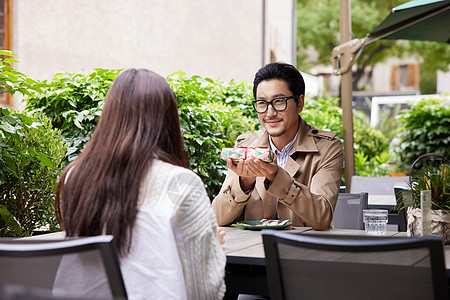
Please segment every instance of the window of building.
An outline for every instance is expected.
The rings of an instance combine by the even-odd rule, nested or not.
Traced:
[[[417,89],[419,88],[419,64],[402,64],[400,65],[395,65],[392,67],[391,78],[391,90]]]
[[[0,0],[0,49],[5,50],[12,50],[12,16],[11,12],[12,4],[12,0]],[[8,92],[4,92],[0,94],[0,106],[11,105],[11,97]]]

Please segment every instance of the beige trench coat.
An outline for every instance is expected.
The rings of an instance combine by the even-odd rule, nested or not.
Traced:
[[[212,206],[217,218],[219,226],[229,225],[236,221],[242,213],[245,207],[245,220],[274,219],[278,217],[283,220],[288,219],[296,226],[307,226],[319,230],[330,227],[339,191],[343,165],[343,150],[341,142],[336,138],[334,133],[318,130],[308,124],[300,117],[300,124],[297,138],[292,151],[284,168],[280,168],[272,184],[268,187],[268,181],[262,177],[257,177],[254,190],[247,195],[242,190],[239,183],[239,178],[233,171],[229,170],[220,192],[213,201]],[[265,129],[239,136],[236,143],[237,147],[269,147],[269,136]]]

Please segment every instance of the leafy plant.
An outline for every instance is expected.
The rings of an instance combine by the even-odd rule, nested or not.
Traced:
[[[369,158],[363,151],[356,151],[354,157],[354,161],[355,165],[356,175],[361,176],[388,176],[391,165],[390,163],[391,155],[389,151],[384,151]]]
[[[177,99],[182,130],[190,166],[202,179],[211,198],[218,193],[225,176],[226,164],[220,157],[221,148],[232,146],[239,134],[256,130],[259,126],[256,113],[251,106],[252,96],[252,87],[244,82],[225,82],[197,76],[186,76],[185,72],[180,71],[170,75],[167,79]],[[66,162],[74,159],[84,147],[93,131],[101,111],[107,91],[120,70],[111,70],[97,69],[90,74],[67,73],[57,74],[43,89],[43,93],[36,93],[28,97],[27,110],[44,112],[52,121],[53,125],[63,131],[63,138],[68,147]],[[338,99],[320,100],[307,99],[302,116],[309,122],[320,129],[336,132],[342,140],[342,110],[336,104]],[[377,166],[385,166],[384,156],[376,156],[384,151],[384,142],[382,134],[361,124],[355,127],[355,136],[371,137],[358,139],[357,150],[363,152],[365,159],[372,162],[365,165],[361,173],[368,173],[367,165],[373,166],[373,171],[382,174]]]
[[[182,131],[186,148],[189,158],[189,165],[202,179],[205,184],[208,194],[211,199],[218,193],[225,177],[226,167],[225,161],[220,158],[221,148],[226,147],[232,147],[238,135],[255,129],[255,124],[249,117],[245,116],[244,112],[253,110],[249,105],[251,97],[248,91],[249,87],[243,83],[237,84],[232,81],[227,83],[197,76],[188,77],[184,72],[177,72],[168,77],[168,81],[176,97],[179,107]]]
[[[50,118],[54,128],[62,129],[63,139],[68,148],[66,162],[72,161],[84,148],[94,130],[102,110],[105,98],[110,86],[120,71],[116,69],[96,69],[90,73],[58,73],[49,82],[43,82],[43,86],[42,91],[29,95],[26,99],[27,103],[26,110],[31,111],[38,111],[43,113]]]
[[[19,93],[23,95],[29,95],[33,92],[42,92],[42,83],[37,80],[28,77],[11,66],[11,64],[18,61],[12,58],[12,56],[16,56],[16,54],[10,51],[6,50],[0,50],[0,55],[7,57],[5,58],[0,58],[0,93],[8,93],[13,96],[15,93]]]
[[[437,167],[429,164],[411,174],[411,181],[410,186],[412,193],[412,206],[420,208],[420,192],[424,190],[431,190],[431,201],[432,205],[431,209],[436,210],[442,210],[450,214],[450,172],[449,174],[450,165],[448,162],[439,164]]]
[[[66,151],[59,131],[52,129],[50,121],[44,116],[39,116],[35,114],[17,112],[13,109],[0,109],[0,236],[28,236],[37,228],[46,225],[50,231],[56,230],[57,225],[53,211],[53,194],[55,183],[62,169],[62,160]],[[0,93],[30,95],[41,92],[45,84],[37,80],[30,78],[13,68],[10,64],[18,61],[10,57],[16,55],[10,51],[0,50],[0,54],[7,57],[0,59]]]
[[[66,150],[59,131],[52,129],[50,120],[44,116],[40,116],[16,112],[14,109],[0,109],[0,216],[0,236],[29,236],[36,229],[42,226],[48,226],[48,230],[53,231],[57,230],[57,224],[53,211],[54,187],[63,167],[63,161]]]
[[[257,114],[252,107],[251,101],[253,100],[252,87],[243,81],[238,83],[233,80],[226,82],[219,80],[215,81],[209,78],[204,78],[196,75],[189,77],[184,71],[178,71],[168,76],[168,82],[177,97],[178,106],[189,105],[198,105],[208,103],[222,103],[237,109],[240,109],[243,115],[256,125],[258,122]]]
[[[382,132],[370,126],[364,114],[354,110],[354,123],[353,121],[354,130],[355,174],[359,176],[383,176],[388,175],[391,167],[391,154],[389,150],[389,142]],[[306,99],[304,108],[301,115],[306,121],[315,127],[322,130],[327,130],[336,133],[339,139],[343,140],[342,109],[336,105],[339,100],[338,98],[332,98],[328,100],[322,100]]]
[[[396,137],[399,125],[398,122],[398,117],[400,113],[401,108],[401,104],[395,104],[392,108],[388,107],[382,107],[379,112],[377,125],[376,123],[375,128],[381,131],[390,143],[395,137]],[[372,110],[372,104],[371,100],[366,97],[365,101]],[[365,122],[370,123],[367,116]]]
[[[387,137],[379,130],[370,126],[371,125],[366,124],[356,117],[354,120],[354,146],[355,152],[361,151],[370,158],[375,157],[383,152],[389,152],[389,141]]]
[[[399,137],[401,141],[398,152],[402,163],[402,168],[407,170],[417,157],[425,153],[436,153],[441,154],[448,158],[450,154],[450,101],[443,99],[427,99],[419,102],[401,115],[400,122]]]
[[[244,113],[239,109],[249,105],[251,94],[248,86],[242,83],[216,81],[198,76],[189,77],[181,71],[168,76],[168,81],[176,97],[178,103],[182,129],[191,169],[199,175],[205,184],[210,197],[214,197],[219,190],[226,170],[225,163],[220,157],[221,148],[231,146],[239,133],[253,130],[255,126],[249,117],[244,116],[246,111],[251,118],[252,109],[243,109]],[[66,162],[73,160],[84,148],[94,130],[102,109],[107,92],[120,70],[95,69],[92,73],[64,73],[56,74],[50,81],[45,83],[42,93],[34,93],[27,98],[27,111],[40,111],[50,118],[54,127],[62,130],[64,142],[68,147]]]
[[[332,98],[328,100],[322,99],[317,100],[310,98],[306,98],[305,101],[304,108],[301,114],[302,118],[307,122],[317,128],[321,130],[325,130],[333,132],[337,134],[338,138],[343,139],[342,109],[337,105],[339,98]]]

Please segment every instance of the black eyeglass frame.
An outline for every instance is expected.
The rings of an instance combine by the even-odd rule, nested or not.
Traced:
[[[252,103],[253,107],[257,113],[262,114],[260,113],[264,113],[268,110],[269,104],[270,104],[275,111],[279,112],[283,111],[287,109],[287,100],[293,99],[297,99],[297,97],[295,96],[290,96],[286,97],[278,97],[274,98],[270,101],[262,100],[253,100]],[[285,106],[283,109],[278,109],[274,106],[273,102],[277,100],[282,100],[280,99],[284,100]],[[266,109],[263,111],[259,112],[256,108],[257,101],[258,102],[265,102],[266,104]]]

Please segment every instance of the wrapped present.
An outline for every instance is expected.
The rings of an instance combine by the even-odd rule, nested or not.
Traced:
[[[229,159],[236,160],[242,159],[244,160],[250,158],[252,159],[257,158],[263,161],[271,163],[275,163],[275,156],[273,152],[267,147],[235,147],[233,148],[223,148],[221,154],[221,158],[226,159],[231,158]]]

